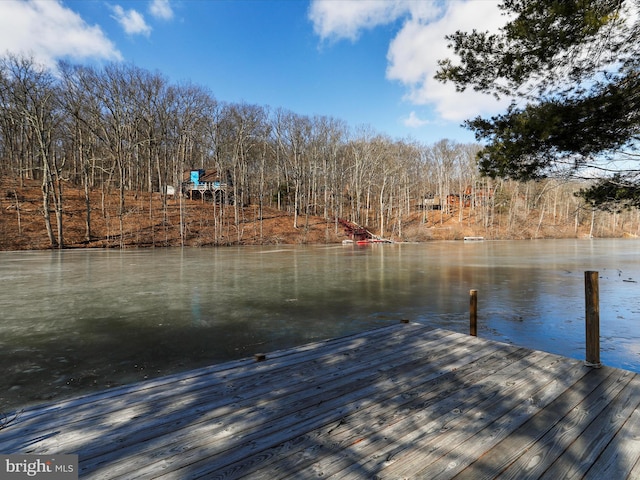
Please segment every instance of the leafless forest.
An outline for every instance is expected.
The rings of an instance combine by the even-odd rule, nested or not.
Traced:
[[[128,64],[111,64],[100,67],[61,63],[55,73],[24,57],[0,57],[0,177],[2,181],[1,234],[6,238],[23,236],[29,212],[37,215],[47,239],[47,249],[72,245],[103,246],[268,243],[287,240],[275,233],[263,234],[265,220],[276,218],[288,228],[308,233],[311,227],[323,222],[322,232],[303,241],[339,241],[338,218],[364,225],[381,237],[411,241],[458,237],[466,233],[489,238],[532,238],[586,236],[637,236],[640,232],[640,217],[637,211],[598,212],[574,194],[585,185],[556,178],[527,183],[481,177],[476,166],[476,145],[443,140],[429,146],[409,139],[393,139],[366,126],[349,126],[337,118],[303,115],[282,109],[241,103],[224,103],[200,85],[170,83],[163,75]],[[178,194],[191,169],[216,172],[225,184],[226,197],[193,199]],[[6,242],[0,248],[33,248],[34,243]],[[37,185],[38,205],[34,205],[33,188]]]

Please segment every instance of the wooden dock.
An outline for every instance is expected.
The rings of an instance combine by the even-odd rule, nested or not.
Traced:
[[[612,368],[591,369],[576,360],[416,324],[400,324],[368,332],[266,354],[265,361],[248,358],[26,410],[15,423],[0,432],[0,453],[79,454],[80,479],[203,478],[300,479],[323,478],[380,479],[447,478],[476,479],[507,478],[566,478],[609,479],[640,478],[640,375]]]

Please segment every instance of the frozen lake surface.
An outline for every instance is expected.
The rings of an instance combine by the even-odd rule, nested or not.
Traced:
[[[640,372],[640,240],[596,240],[445,242],[368,246],[286,246],[201,249],[93,250],[0,253],[0,369],[0,411],[131,382],[317,340],[349,334],[406,319],[468,333],[469,289],[479,290],[479,336],[584,359],[584,270],[597,270],[600,274],[601,359],[604,364]]]

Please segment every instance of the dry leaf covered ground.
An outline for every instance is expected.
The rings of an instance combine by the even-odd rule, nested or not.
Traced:
[[[344,231],[333,218],[326,220],[320,216],[299,216],[297,229],[292,214],[270,207],[247,206],[236,210],[232,205],[216,205],[209,200],[169,198],[165,207],[159,193],[126,192],[124,214],[120,216],[119,191],[106,192],[96,189],[90,192],[91,236],[88,240],[86,226],[87,208],[84,190],[65,185],[63,192],[63,233],[65,248],[118,248],[178,246],[190,246],[300,244],[338,243],[347,238]],[[397,241],[422,241],[442,239],[461,239],[465,236],[481,236],[494,239],[560,238],[588,235],[588,225],[581,225],[576,233],[575,225],[540,224],[538,212],[534,210],[530,212],[531,218],[522,218],[515,231],[508,231],[500,226],[505,223],[497,216],[488,229],[473,211],[464,212],[462,221],[456,212],[448,215],[438,211],[423,212],[417,211],[403,218],[401,223],[394,219],[382,236]],[[51,248],[43,217],[42,192],[38,181],[26,181],[22,187],[16,179],[0,178],[0,250],[34,250]],[[51,221],[57,236],[55,214],[51,204]],[[619,236],[624,232],[614,232],[613,236]],[[373,234],[382,234],[372,227]]]

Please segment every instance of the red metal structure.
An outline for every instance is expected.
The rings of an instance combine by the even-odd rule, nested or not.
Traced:
[[[353,222],[343,219],[338,219],[338,222],[343,226],[345,234],[355,241],[362,241],[372,239],[373,235],[365,228],[360,226]]]

